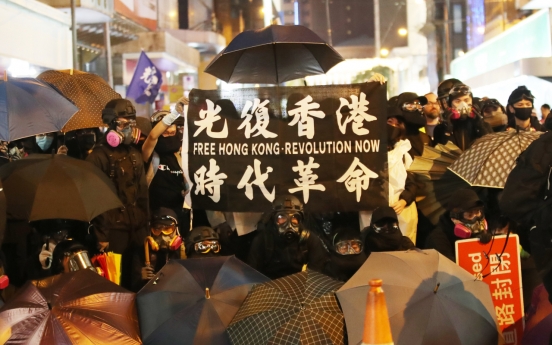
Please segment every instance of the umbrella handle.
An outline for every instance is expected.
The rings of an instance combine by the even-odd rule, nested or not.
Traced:
[[[145,265],[148,266],[150,265],[149,246],[149,240],[150,236],[148,236],[144,241],[144,245],[145,261]]]

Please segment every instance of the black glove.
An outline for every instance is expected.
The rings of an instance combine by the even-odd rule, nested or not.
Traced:
[[[485,231],[477,235],[477,236],[482,244],[486,244],[490,242],[492,240],[492,236],[489,232]]]

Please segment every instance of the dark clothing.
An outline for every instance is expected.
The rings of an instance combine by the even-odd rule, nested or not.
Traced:
[[[363,252],[359,254],[347,255],[341,255],[333,251],[332,251],[326,264],[322,272],[323,273],[337,280],[346,282],[352,277],[367,259],[367,255]]]
[[[405,124],[406,132],[406,137],[410,142],[412,147],[409,153],[412,157],[417,156],[422,156],[424,148],[427,145],[431,146],[433,140],[426,133],[420,132],[419,128],[411,125]]]
[[[543,131],[543,132],[547,130],[545,126],[542,125],[539,121],[537,117],[531,115],[530,120],[530,128],[532,128],[536,131]],[[517,127],[515,121],[515,116],[510,116],[509,118],[508,125],[508,129],[514,129]]]
[[[468,149],[473,143],[477,139],[487,134],[493,133],[492,129],[488,123],[484,122],[480,116],[477,115],[473,118],[468,118],[464,120],[453,120],[448,123],[442,123],[436,126],[434,132],[434,142],[437,144],[445,144],[450,141],[464,151]]]
[[[300,244],[298,239],[290,243],[286,243],[284,239],[278,234],[277,230],[270,228],[266,228],[261,230],[257,230],[256,236],[253,240],[249,254],[248,264],[271,279],[277,279],[289,275],[300,272],[304,264],[307,264],[308,268],[321,272],[328,259],[328,251],[319,237],[312,232],[304,242]]]
[[[368,254],[368,256],[371,252],[394,251],[402,251],[416,248],[411,239],[401,234],[397,234],[397,236],[390,235],[386,234],[378,234],[376,233],[368,227],[362,231],[366,233],[365,244],[365,250]]]
[[[143,251],[144,240],[148,233],[148,222],[149,218],[148,205],[148,190],[141,153],[134,147],[126,145],[121,145],[114,148],[103,144],[94,149],[86,159],[102,170],[114,183],[118,195],[124,206],[119,209],[113,209],[102,214],[93,220],[94,232],[98,242],[109,242],[109,250],[123,255],[121,267],[122,267],[121,285],[127,288],[132,288],[131,276],[137,273],[132,273],[133,259],[136,251]]]
[[[184,201],[182,190],[184,190],[184,182],[182,169],[177,159],[174,154],[165,154],[159,156],[159,165],[149,187],[150,208],[153,210],[163,207],[174,209],[182,209]]]
[[[425,248],[430,249],[434,249],[454,262],[456,261],[455,244],[456,240],[462,239],[457,237],[454,234],[454,229],[455,225],[452,221],[450,217],[449,212],[446,213],[440,216],[438,224],[428,237]]]
[[[239,236],[236,230],[230,227],[226,221],[216,226],[214,229],[219,235],[219,242],[221,246],[220,256],[228,256],[235,255],[239,259],[247,263],[249,252],[252,242],[256,235],[256,231],[251,232],[245,235]]]

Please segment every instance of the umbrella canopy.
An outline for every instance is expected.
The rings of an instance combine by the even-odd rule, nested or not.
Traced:
[[[39,80],[32,78],[4,78],[4,80],[0,80],[0,139],[8,142],[27,137],[33,136],[39,134],[60,131],[69,120],[78,110],[74,104],[49,85]]]
[[[78,220],[88,222],[105,211],[123,206],[118,197],[112,181],[98,168],[89,162],[62,155],[37,154],[12,162],[0,167],[0,178],[3,182],[5,195],[8,202],[7,212],[10,217],[16,219],[26,219],[30,221],[61,218]]]
[[[447,344],[452,345],[497,344],[499,337],[499,330],[489,288],[484,282],[476,280],[466,271],[434,250],[373,253],[355,275],[336,293],[344,312],[348,335],[349,345],[359,345],[362,339],[367,294],[369,289],[368,282],[372,279],[382,279],[389,315],[389,319],[395,345]]]
[[[529,145],[533,141],[543,134],[542,132],[503,132],[488,134],[479,139],[448,168],[472,186],[496,188],[504,188],[505,183],[508,176],[511,171],[515,166],[517,158]]]
[[[228,328],[228,332],[234,345],[259,345],[263,344],[272,345],[304,345],[311,344],[321,345],[344,344],[345,340],[343,315],[335,297],[335,291],[341,287],[343,283],[334,280],[318,272],[308,270],[263,284],[255,286],[232,321]]]
[[[54,86],[66,97],[72,101],[78,106],[79,110],[63,127],[62,131],[66,132],[78,129],[100,127],[105,125],[102,120],[101,113],[105,106],[110,100],[121,98],[120,94],[114,91],[104,79],[97,75],[76,70],[49,70],[40,74],[37,78]]]
[[[0,309],[0,340],[8,344],[34,344],[38,345],[67,344],[141,344],[135,305],[135,294],[107,280],[90,270],[81,270],[75,272],[62,274],[37,281],[32,281],[23,286],[16,296]]]
[[[549,340],[552,333],[552,305],[549,301],[549,295],[542,284],[534,289],[532,299],[531,306],[527,313],[525,329],[523,334],[522,345],[549,345]]]
[[[254,83],[277,84],[311,75],[323,74],[344,59],[336,51],[317,35],[306,27],[297,25],[291,26],[271,25],[259,30],[251,31],[245,31],[237,35],[224,50],[220,52],[204,71],[230,83]]]
[[[230,344],[230,340],[226,332],[226,328],[254,284],[269,281],[269,279],[236,258],[232,257],[216,257],[181,260],[171,260],[158,273],[137,295],[137,300],[142,338],[145,344],[161,345],[166,344],[209,344],[213,345],[222,344]]]
[[[421,157],[416,156],[408,171],[414,173],[417,177],[418,181],[422,182],[424,186],[420,193],[422,197],[416,200],[417,206],[424,215],[435,225],[439,222],[439,218],[446,210],[446,205],[453,193],[458,189],[469,188],[469,184],[447,169],[460,155],[462,151],[456,146],[449,141],[446,145],[436,145],[435,147],[425,146]]]

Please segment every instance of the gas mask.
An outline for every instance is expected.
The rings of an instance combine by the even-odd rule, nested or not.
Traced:
[[[170,220],[174,223],[172,225],[168,225],[159,223],[155,223],[151,225],[151,235],[146,238],[150,246],[153,251],[166,250],[175,251],[179,249],[182,244],[182,239],[179,233],[176,219],[170,216],[165,216],[166,219]]]
[[[465,219],[463,216],[463,212],[451,213],[451,218],[458,220],[458,224],[455,224],[454,233],[457,237],[464,239],[474,237],[476,237],[480,234],[487,231],[487,222],[484,215],[482,210],[480,215],[471,219]]]
[[[274,221],[278,229],[278,234],[282,237],[288,242],[292,241],[299,238],[301,233],[300,226],[302,221],[302,217],[301,213],[294,212],[278,211],[274,216]]]
[[[125,122],[121,121],[114,121],[115,129],[111,129],[106,135],[106,139],[109,145],[113,147],[117,147],[122,144],[127,145],[133,144],[137,144],[140,139],[141,131],[136,126],[136,121],[131,119]],[[123,129],[119,129],[120,126]]]
[[[476,117],[472,111],[472,106],[467,103],[463,101],[462,102],[451,109],[451,119],[454,120],[464,120],[468,118],[468,117],[472,118]]]

